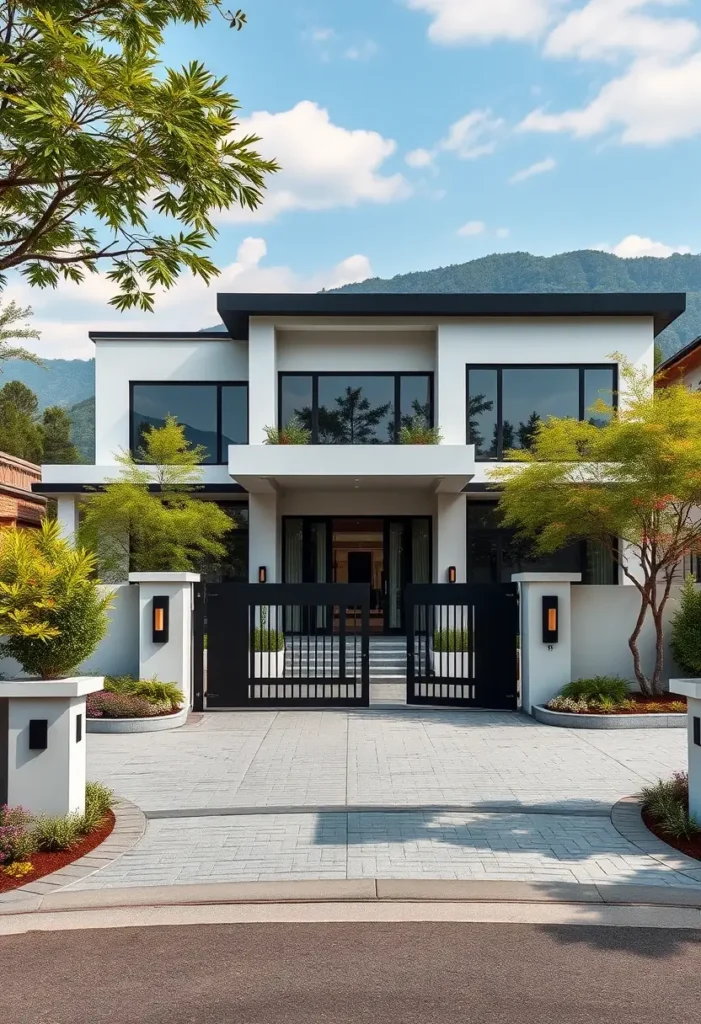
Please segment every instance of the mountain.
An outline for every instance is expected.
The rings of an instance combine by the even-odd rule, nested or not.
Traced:
[[[67,410],[72,424],[72,440],[84,461],[89,464],[94,464],[95,456],[95,396],[91,396],[71,407]]]
[[[468,262],[430,270],[398,275],[390,279],[375,278],[332,290],[336,292],[367,293],[444,293],[611,292],[687,292],[687,312],[660,335],[659,342],[666,358],[701,334],[701,255],[675,254],[666,258],[645,257],[624,259],[611,254],[592,250],[583,250],[547,257],[539,257],[523,252],[491,255]]]
[[[33,364],[14,359],[0,364],[0,386],[10,381],[20,381],[37,394],[40,412],[48,406],[57,405],[69,408],[95,394],[95,374],[94,359],[80,360],[48,359],[44,360],[44,369]]]

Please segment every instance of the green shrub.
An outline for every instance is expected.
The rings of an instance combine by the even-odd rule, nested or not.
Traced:
[[[677,838],[689,839],[701,834],[701,826],[689,814],[688,805],[689,795],[687,773],[674,773],[672,780],[661,780],[653,786],[644,788],[642,792],[643,805],[664,834]]]
[[[434,631],[433,638],[433,652],[440,653],[465,652],[469,651],[469,634],[467,629],[444,629]]]
[[[111,693],[132,695],[140,697],[157,706],[169,705],[170,710],[176,710],[181,707],[184,701],[183,693],[175,683],[161,682],[155,677],[149,680],[140,680],[130,676],[123,676],[119,677],[105,677],[104,690]]]
[[[27,810],[19,806],[11,807],[0,804],[0,865],[25,860],[35,851],[35,844],[29,828],[31,816]]]
[[[701,676],[701,588],[697,588],[695,575],[688,575],[685,579],[681,597],[681,603],[672,620],[671,627],[671,650],[674,658],[679,667],[687,676],[694,677]]]
[[[256,652],[278,652],[284,649],[285,640],[283,633],[273,629],[271,629],[265,626],[255,628],[253,640],[253,650]]]
[[[101,596],[95,574],[95,557],[85,550],[75,548],[61,536],[59,522],[45,519],[40,530],[19,530],[14,527],[0,531],[0,629],[5,655],[16,659],[27,673],[46,679],[54,679],[69,673],[93,653],[107,632],[107,611],[111,603],[111,596]]]
[[[629,697],[629,688],[627,682],[619,677],[598,676],[593,678],[573,681],[562,688],[560,695],[567,698],[580,699],[587,701],[596,701],[601,703],[602,699],[606,699],[615,703],[620,703]]]
[[[438,427],[430,427],[427,422],[424,416],[419,415],[412,418],[408,423],[401,427],[398,438],[399,443],[405,445],[436,445],[440,444],[442,440],[442,436]]]
[[[82,817],[76,813],[62,817],[41,816],[36,819],[32,827],[32,833],[38,852],[58,852],[70,849],[78,843],[83,835],[81,828]]]
[[[101,825],[107,813],[114,802],[113,792],[107,787],[97,782],[90,782],[86,783],[85,811],[79,823],[81,834],[86,835],[93,831]]]
[[[268,426],[264,427],[264,431],[267,439],[263,442],[268,445],[305,445],[310,443],[311,439],[311,431],[304,427],[298,417],[293,416],[286,425],[279,428]]]

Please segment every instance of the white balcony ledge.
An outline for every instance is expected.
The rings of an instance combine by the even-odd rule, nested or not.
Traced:
[[[251,493],[271,493],[290,490],[365,490],[382,489],[425,490],[435,493],[461,493],[474,474],[474,446],[462,445],[415,446],[407,445],[250,445],[229,447],[229,473],[233,479]]]

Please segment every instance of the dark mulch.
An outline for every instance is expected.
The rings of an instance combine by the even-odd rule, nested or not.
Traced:
[[[35,853],[29,859],[33,866],[33,871],[18,879],[6,875],[0,867],[0,893],[12,890],[35,881],[48,874],[69,864],[95,849],[108,837],[114,828],[115,820],[114,814],[110,809],[101,825],[69,850],[52,853]]]
[[[643,810],[642,815],[643,820],[648,829],[658,838],[671,847],[685,854],[690,857],[701,860],[701,834],[695,836],[691,839],[678,838],[665,834],[661,832],[658,824],[648,811]]]

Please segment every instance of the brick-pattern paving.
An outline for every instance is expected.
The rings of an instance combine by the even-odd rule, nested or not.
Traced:
[[[207,882],[263,881],[344,878],[420,878],[570,882],[623,883],[680,886],[701,886],[701,880],[665,866],[624,838],[606,817],[544,814],[391,812],[331,813],[263,814],[151,820],[140,844],[111,865],[71,885],[71,890]]]

